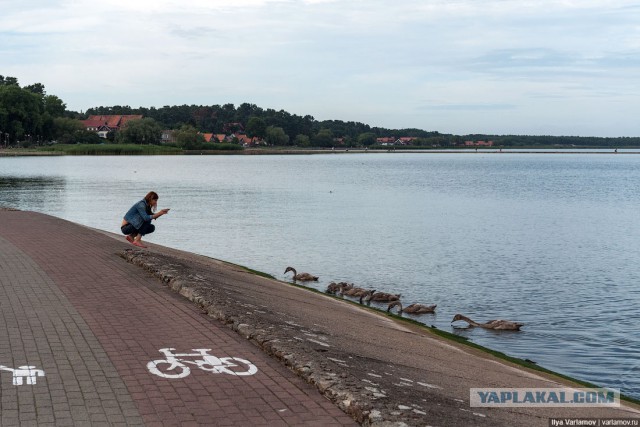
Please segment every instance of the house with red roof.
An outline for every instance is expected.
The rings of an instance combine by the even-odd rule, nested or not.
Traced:
[[[385,145],[383,146],[390,145],[394,145],[396,140],[396,138],[392,136],[393,137],[380,137],[376,138],[376,144],[379,145]]]
[[[399,137],[395,142],[396,145],[409,145],[417,138],[413,137]]]
[[[245,134],[237,134],[235,136],[242,145],[245,146],[266,145],[266,142],[261,139],[257,137],[250,137]]]
[[[111,131],[117,131],[123,128],[129,121],[134,120],[142,119],[143,115],[90,115],[88,119],[82,121],[83,124],[86,130],[96,132],[100,137],[105,138],[107,137],[107,133]]]
[[[483,146],[492,147],[494,143],[493,141],[485,141],[479,140],[481,141],[465,141],[465,146]]]

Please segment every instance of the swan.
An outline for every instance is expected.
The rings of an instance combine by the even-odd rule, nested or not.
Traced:
[[[333,294],[338,294],[342,295],[342,292],[353,288],[355,286],[352,284],[350,284],[346,282],[332,282],[327,286],[326,293]]]
[[[470,326],[475,326],[487,329],[500,330],[510,330],[519,331],[522,326],[525,324],[506,320],[502,320],[498,319],[494,320],[490,320],[485,323],[478,323],[467,317],[461,314],[456,314],[453,319],[451,323],[460,320],[466,321]]]
[[[415,303],[403,308],[402,303],[398,300],[397,300],[390,303],[387,309],[387,312],[390,312],[391,309],[396,306],[399,306],[398,314],[404,313],[411,314],[417,314],[415,315],[421,314],[434,313],[437,305],[427,305]]]
[[[340,282],[337,284],[341,287],[341,291],[343,292],[354,288],[354,283]]]
[[[367,305],[370,305],[371,298],[372,296],[376,291],[377,290],[371,290],[367,291],[360,296],[359,303],[363,305],[363,301],[366,302]]]
[[[327,286],[326,293],[334,295],[342,289],[342,285],[339,283],[332,282]]]
[[[293,280],[308,281],[317,281],[318,279],[319,278],[308,273],[300,273],[298,274],[296,270],[292,267],[288,266],[285,270],[283,274],[285,274],[290,271],[293,272]]]
[[[372,301],[385,302],[398,301],[402,295],[398,294],[393,294],[382,292],[377,292],[372,295],[370,299]]]
[[[352,287],[352,288],[345,290],[342,291],[341,294],[342,295],[353,297],[361,297],[368,294],[370,291],[367,290],[363,288],[357,287]]]

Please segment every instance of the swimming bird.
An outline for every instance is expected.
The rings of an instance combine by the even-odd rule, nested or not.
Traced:
[[[341,286],[340,284],[335,282],[331,282],[327,287],[326,292],[325,290],[326,293],[334,295],[341,290]]]
[[[344,290],[340,293],[345,296],[356,297],[360,297],[367,294],[369,291],[366,289],[358,287],[352,287],[349,289]]]
[[[467,317],[461,314],[456,314],[453,319],[451,323],[460,320],[466,321],[470,326],[475,326],[487,329],[500,330],[508,330],[519,331],[522,326],[524,326],[524,323],[515,322],[511,321],[498,319],[490,320],[485,323],[478,323]]]
[[[354,288],[355,285],[352,283],[343,282],[339,282],[338,284],[341,288],[341,296],[343,292]]]
[[[327,286],[326,293],[333,294],[338,294],[342,295],[342,292],[349,289],[353,288],[353,284],[350,284],[346,282],[332,282]]]
[[[402,303],[398,300],[392,302],[388,305],[387,312],[390,312],[391,309],[396,306],[399,306],[398,314],[404,313],[417,315],[421,314],[434,313],[437,305],[427,305],[415,303],[403,308]]]
[[[372,296],[376,291],[377,290],[369,290],[361,295],[359,301],[360,304],[363,304],[363,300],[368,305],[370,305],[371,298]]]
[[[318,279],[319,278],[308,273],[300,273],[298,274],[296,270],[292,267],[288,266],[285,270],[283,274],[285,274],[290,271],[293,273],[293,280],[306,281],[317,281]]]
[[[400,299],[401,295],[399,294],[392,294],[384,292],[376,292],[371,296],[370,300],[372,301],[383,302],[387,302],[396,301]]]

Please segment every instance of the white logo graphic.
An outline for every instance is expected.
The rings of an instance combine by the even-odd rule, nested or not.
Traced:
[[[45,371],[38,369],[34,366],[27,365],[18,367],[17,369],[13,369],[6,366],[0,365],[0,370],[12,372],[13,376],[13,385],[23,385],[23,379],[26,379],[26,385],[36,385],[37,377],[41,377],[45,376]]]
[[[256,366],[244,359],[236,357],[224,357],[220,358],[207,354],[212,349],[192,349],[193,353],[172,353],[176,348],[165,348],[158,350],[165,355],[166,359],[156,360],[148,362],[147,367],[151,373],[164,378],[183,378],[189,375],[191,371],[187,364],[194,365],[203,370],[211,372],[216,374],[223,373],[236,376],[246,376],[256,374],[258,370]],[[197,360],[185,360],[184,357],[201,357]]]

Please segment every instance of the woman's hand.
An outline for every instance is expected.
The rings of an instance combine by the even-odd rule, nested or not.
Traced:
[[[163,209],[159,211],[153,215],[152,214],[152,219],[156,219],[165,214],[169,212],[167,211],[171,210],[167,208],[168,209]]]

